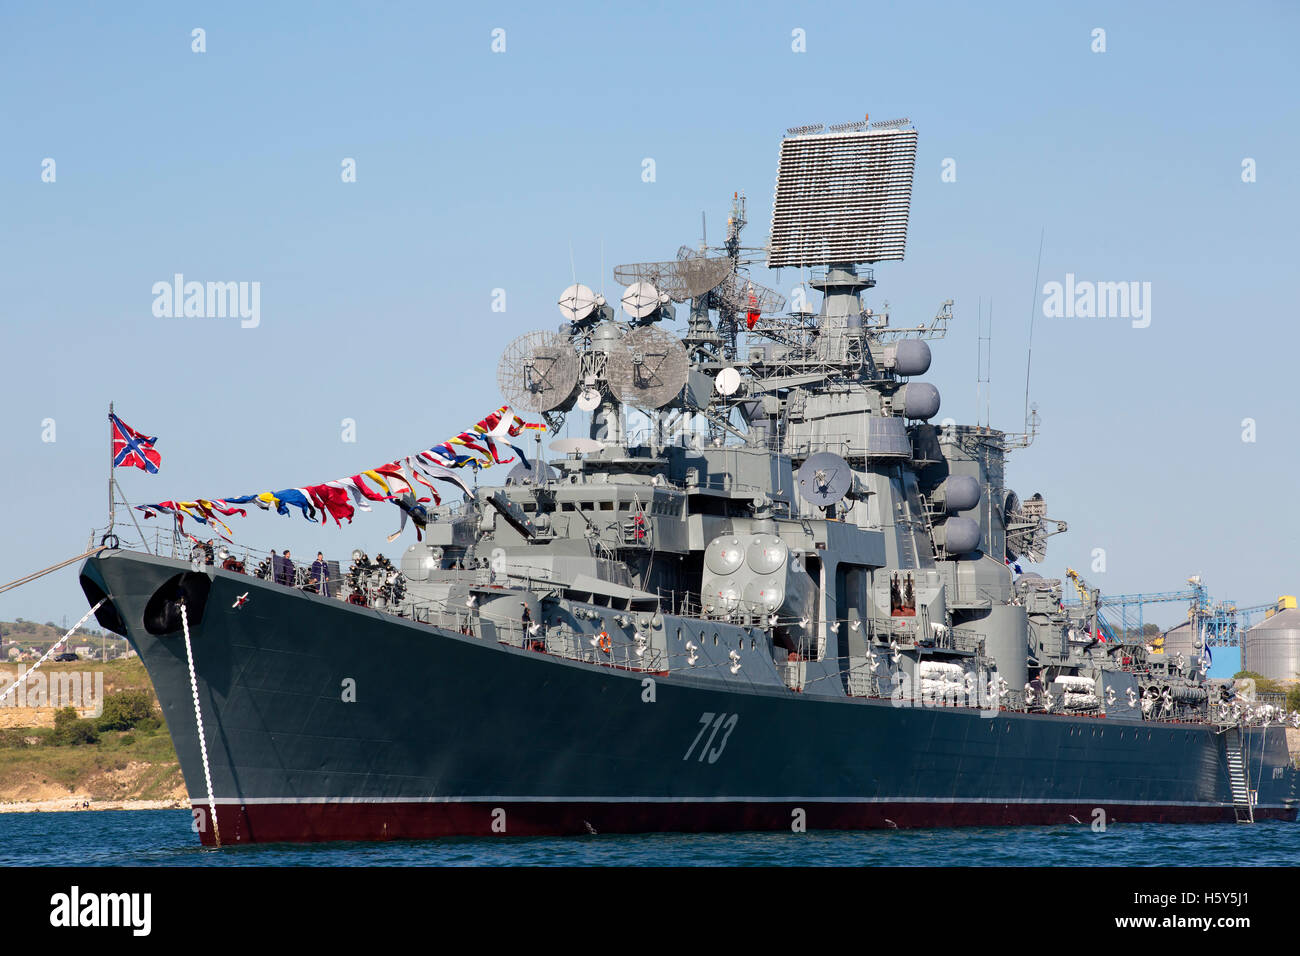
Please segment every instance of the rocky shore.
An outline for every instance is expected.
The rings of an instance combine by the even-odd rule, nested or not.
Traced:
[[[112,810],[149,810],[187,808],[191,805],[188,799],[140,800],[129,800],[95,799],[70,795],[60,799],[7,802],[0,802],[0,813],[52,812],[99,811]]]

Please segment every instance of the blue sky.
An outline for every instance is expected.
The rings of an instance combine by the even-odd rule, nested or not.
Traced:
[[[1253,605],[1300,589],[1292,477],[1298,467],[1293,302],[1297,201],[1296,11],[1290,4],[822,4],[494,5],[444,10],[428,4],[157,4],[121,10],[100,5],[6,6],[0,17],[0,332],[4,507],[0,511],[0,582],[76,553],[104,519],[109,399],[128,423],[159,437],[163,473],[120,475],[133,501],[237,494],[332,478],[439,442],[497,405],[496,356],[516,334],[559,324],[555,301],[572,274],[616,298],[612,264],[672,256],[679,244],[698,240],[702,209],[717,240],[734,190],[749,195],[749,244],[765,240],[779,140],[786,126],[911,116],[920,134],[907,261],[880,265],[870,305],[889,299],[897,323],[927,321],[944,298],[956,299],[956,319],[928,377],[943,393],[943,416],[975,420],[977,303],[993,304],[992,424],[1021,428],[1026,350],[1039,231],[1046,231],[1041,280],[1150,281],[1153,323],[1139,330],[1118,319],[1036,319],[1031,395],[1044,419],[1039,441],[1012,459],[1009,482],[1024,496],[1040,490],[1071,531],[1052,540],[1045,574],[1075,566],[1108,592],[1171,590],[1201,572],[1214,596]],[[235,319],[156,319],[150,287],[180,271],[190,280],[261,282],[261,326],[242,330]],[[371,514],[342,532],[257,512],[240,526],[243,541],[301,551],[381,550],[395,519]],[[79,616],[84,605],[72,570],[0,597],[0,618]],[[754,274],[788,293],[796,275]],[[341,442],[341,419],[356,419],[357,442]],[[340,182],[343,159],[356,159],[357,183]],[[943,159],[956,160],[957,182],[940,182]],[[206,30],[206,53],[191,52],[193,28]],[[1096,547],[1106,549],[1106,572],[1089,572]],[[490,310],[495,288],[507,290],[507,312]],[[1256,160],[1257,182],[1241,182],[1245,157]],[[1256,420],[1257,441],[1242,442],[1242,419]],[[56,160],[56,182],[41,182],[43,159]],[[505,29],[506,52],[491,52],[493,29]],[[641,181],[643,158],[655,159],[656,181]],[[1106,30],[1106,52],[1092,52],[1094,28]],[[41,441],[45,418],[56,420],[56,441]],[[806,53],[792,51],[793,30],[806,32]],[[1174,604],[1156,616],[1173,624],[1183,612]]]

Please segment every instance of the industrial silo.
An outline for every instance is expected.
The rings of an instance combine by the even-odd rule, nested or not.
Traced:
[[[1279,609],[1246,632],[1243,643],[1243,668],[1269,679],[1288,681],[1300,680],[1300,613],[1294,597],[1279,598]]]
[[[1198,657],[1202,651],[1195,646],[1197,642],[1197,636],[1193,630],[1190,622],[1184,622],[1164,632],[1163,650],[1165,655],[1171,658],[1180,653],[1186,658]]]

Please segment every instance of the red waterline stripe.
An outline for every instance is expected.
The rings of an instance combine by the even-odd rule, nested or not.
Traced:
[[[223,844],[424,839],[452,836],[545,836],[599,833],[789,831],[800,808],[807,830],[851,830],[899,828],[1092,824],[1096,808],[1104,809],[1106,823],[1215,823],[1235,820],[1232,806],[1134,805],[1130,804],[862,803],[773,804],[696,802],[648,803],[573,802],[481,803],[452,802],[352,803],[301,803],[219,804],[217,811]],[[1296,809],[1256,808],[1255,818],[1296,821]],[[210,827],[200,835],[203,845],[215,844]]]

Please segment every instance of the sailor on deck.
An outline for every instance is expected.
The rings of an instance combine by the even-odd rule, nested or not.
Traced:
[[[323,552],[318,551],[316,559],[311,566],[311,579],[318,593],[326,597],[330,596],[329,589],[329,571],[328,564],[323,557]]]

